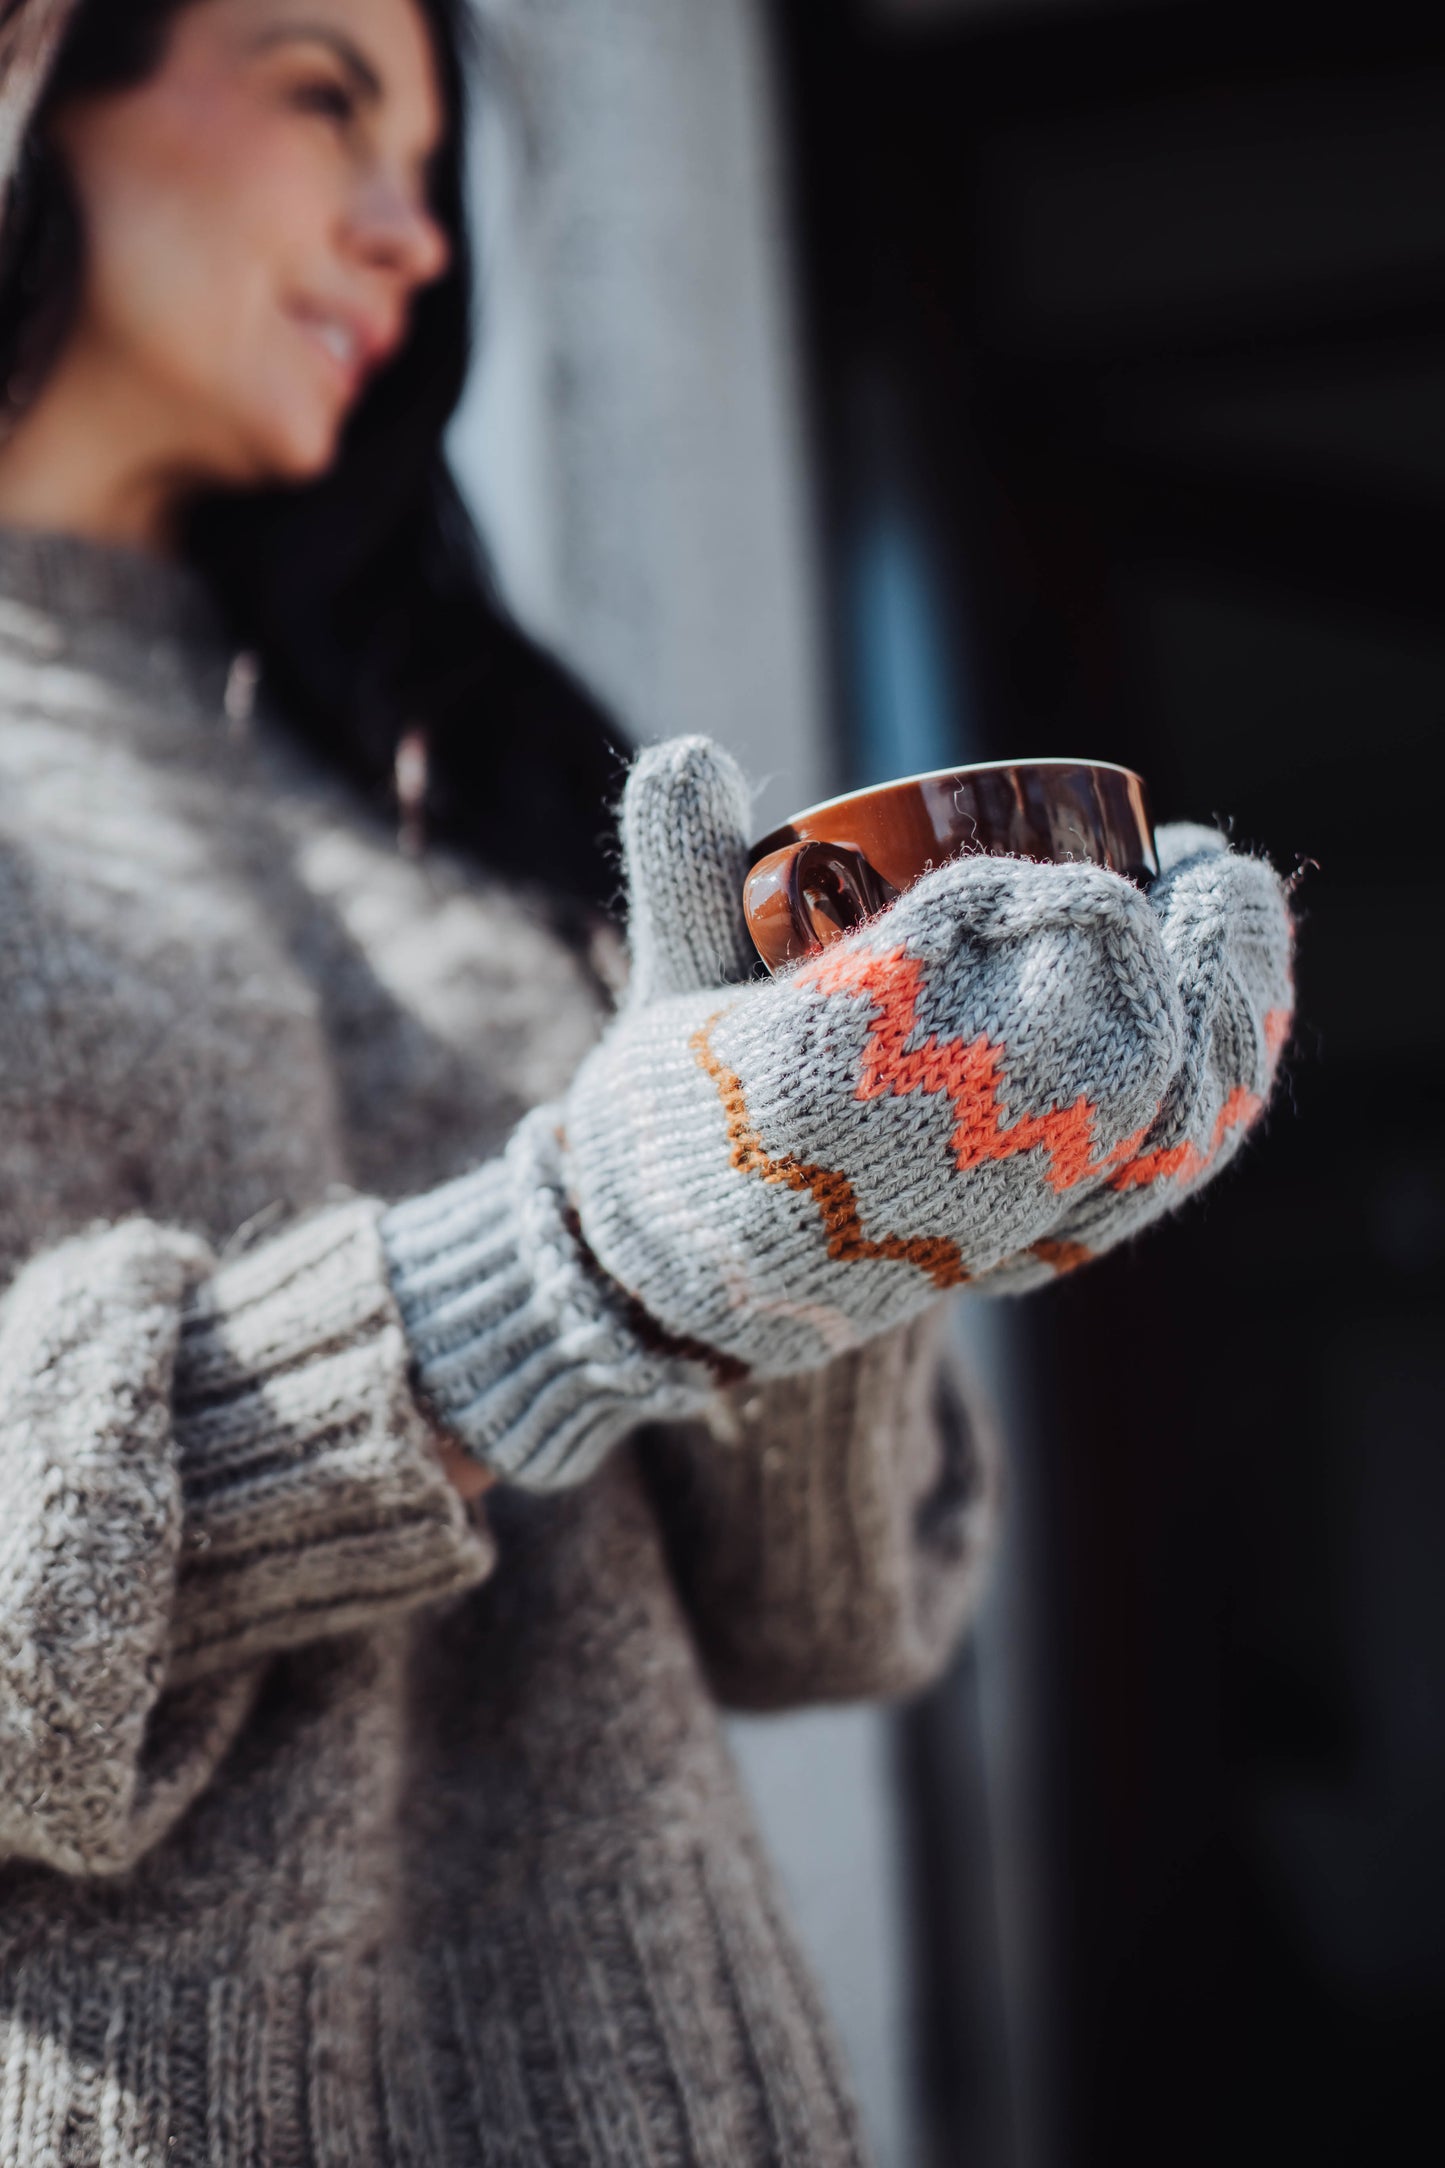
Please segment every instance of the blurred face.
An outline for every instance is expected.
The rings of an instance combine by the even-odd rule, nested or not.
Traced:
[[[427,28],[413,0],[192,0],[174,20],[160,68],[135,89],[75,103],[57,113],[54,130],[79,198],[87,242],[86,278],[73,342],[93,383],[98,371],[146,436],[187,480],[240,487],[309,479],[331,464],[345,421],[368,381],[404,341],[414,295],[446,269],[449,242],[427,207],[428,166],[443,137],[444,115]]]

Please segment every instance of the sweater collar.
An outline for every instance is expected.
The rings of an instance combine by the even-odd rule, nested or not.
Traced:
[[[66,634],[81,634],[102,624],[144,647],[169,641],[199,659],[223,652],[226,644],[221,616],[200,575],[190,567],[130,548],[74,536],[0,526],[0,595],[51,617]]]

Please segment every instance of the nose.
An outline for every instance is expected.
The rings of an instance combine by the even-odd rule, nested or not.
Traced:
[[[451,259],[451,242],[431,209],[398,182],[378,176],[364,190],[355,204],[351,223],[353,244],[370,265],[401,277],[409,288],[420,287],[442,277]]]

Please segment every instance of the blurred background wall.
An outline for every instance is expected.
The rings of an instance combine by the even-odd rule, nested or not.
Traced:
[[[822,697],[793,279],[783,234],[785,198],[774,77],[760,8],[742,0],[483,0],[487,91],[476,160],[476,213],[484,239],[484,361],[455,440],[515,607],[574,661],[639,738],[702,730],[727,741],[769,793],[763,811],[786,814],[832,770]]]
[[[478,184],[488,237],[488,351],[457,445],[518,608],[592,677],[639,736],[707,728],[738,750],[777,815],[826,789],[952,759],[1037,752],[1094,753],[1142,768],[1161,816],[1219,817],[1286,868],[1305,859],[1300,1024],[1285,1100],[1242,1164],[1178,1225],[1011,1311],[962,1308],[960,1328],[1003,1416],[1011,1454],[1007,1538],[982,1626],[939,1691],[899,1718],[846,1712],[739,1729],[742,1753],[855,2064],[884,2168],[1435,2159],[1441,2147],[1435,2066],[1445,2027],[1445,1687],[1442,1012],[1434,819],[1445,777],[1445,31],[1435,10],[1141,0],[487,0],[493,26]]]

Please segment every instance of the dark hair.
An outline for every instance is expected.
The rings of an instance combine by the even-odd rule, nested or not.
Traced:
[[[432,176],[432,207],[453,244],[448,272],[417,296],[408,343],[365,394],[329,472],[305,486],[210,495],[192,509],[185,550],[206,578],[236,640],[256,651],[269,688],[296,731],[379,800],[391,792],[398,744],[412,730],[426,733],[426,833],[468,851],[496,873],[544,885],[564,905],[608,906],[614,886],[608,809],[619,780],[624,741],[594,699],[512,621],[499,599],[481,543],[444,457],[443,434],[469,370],[472,282],[464,196],[466,89],[465,0],[415,0],[432,33],[448,127]],[[61,161],[47,141],[46,119],[61,100],[139,83],[159,64],[170,22],[189,0],[81,0],[17,167],[0,256],[0,388],[13,410],[31,399],[62,347],[77,303],[84,261],[79,211]]]

